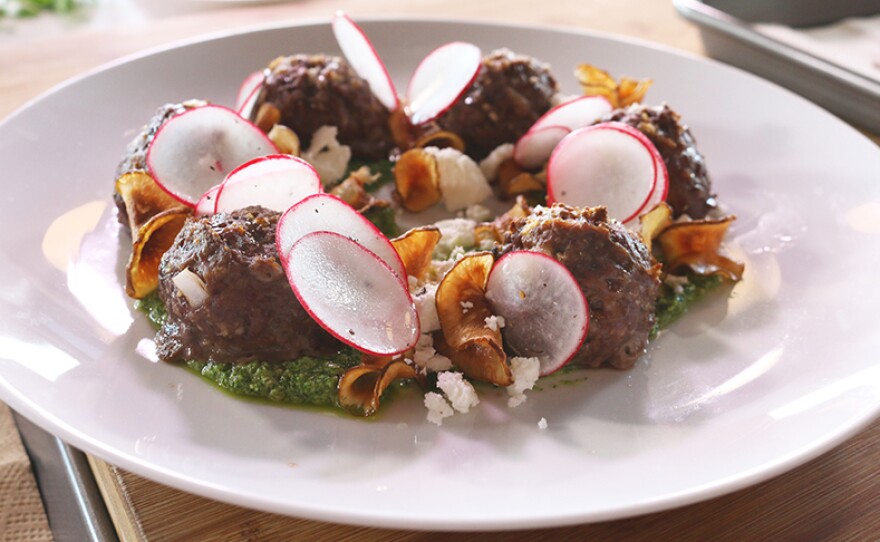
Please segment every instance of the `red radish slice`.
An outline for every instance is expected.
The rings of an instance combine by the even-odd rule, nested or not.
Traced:
[[[323,193],[307,197],[286,211],[279,220],[277,228],[276,239],[277,250],[280,255],[286,255],[298,240],[314,231],[327,231],[337,233],[355,241],[378,256],[382,260],[404,281],[407,277],[404,265],[390,241],[367,219],[338,197]]]
[[[306,197],[323,191],[318,174],[310,164],[299,158],[281,154],[256,158],[238,167],[228,175],[220,187],[216,199],[215,212],[231,211],[253,205],[259,205],[282,213]]]
[[[545,163],[558,143],[573,130],[562,126],[552,126],[548,125],[536,129],[532,128],[517,141],[514,147],[514,160],[522,167],[528,169],[536,169]]]
[[[669,184],[668,173],[665,163],[658,151],[655,156],[655,164],[658,174],[655,186],[647,202],[640,211],[625,224],[630,225],[636,223],[639,217],[648,212],[661,202],[665,201],[668,195]],[[653,146],[656,152],[656,146]]]
[[[202,216],[214,214],[217,212],[217,195],[222,185],[223,184],[216,185],[208,190],[198,201],[195,207],[195,216]]]
[[[277,154],[278,150],[265,134],[254,125],[230,109],[215,105],[206,105],[182,113],[171,118],[160,127],[147,151],[146,160],[148,170],[159,185],[174,198],[187,205],[193,207],[208,189],[220,183],[228,172],[251,159],[269,154]]]
[[[262,87],[265,80],[265,72],[261,70],[250,74],[243,81],[237,93],[235,105],[235,109],[242,117],[249,118],[257,98],[259,92]]]
[[[656,149],[641,132],[625,124],[609,122],[575,130],[561,141],[553,151],[548,164],[548,202],[558,202],[581,207],[603,205],[607,207],[609,216],[625,222],[637,216],[647,203],[657,182]]]
[[[531,169],[539,167],[546,162],[555,146],[562,139],[556,140],[551,146],[550,132],[542,132],[549,127],[560,128],[567,128],[568,132],[594,124],[598,119],[612,111],[613,107],[606,98],[599,96],[582,96],[552,108],[536,121],[523,137],[517,141],[514,153],[515,160],[524,168]],[[536,137],[535,132],[543,134]]]
[[[479,48],[473,44],[461,42],[452,42],[435,49],[423,59],[411,77],[406,91],[407,114],[413,125],[420,125],[429,122],[447,111],[472,84],[480,70],[482,63],[482,54]]]
[[[376,255],[353,240],[333,232],[318,231],[308,234],[295,243],[283,261],[289,282],[298,300],[319,325],[343,342],[361,351],[375,355],[393,355],[412,348],[419,337],[420,329],[417,311],[406,286],[399,276]]]
[[[349,16],[342,12],[337,12],[332,22],[332,28],[338,44],[347,60],[357,74],[367,81],[374,95],[386,108],[392,111],[397,109],[399,105],[399,100],[397,92],[385,65],[364,32]]]
[[[504,318],[503,338],[505,346],[520,356],[540,358],[540,376],[550,374],[566,364],[580,348],[586,337],[589,324],[589,311],[587,302],[576,280],[564,265],[546,254],[528,251],[515,251],[502,256],[494,265],[488,277],[486,293],[495,313]]]

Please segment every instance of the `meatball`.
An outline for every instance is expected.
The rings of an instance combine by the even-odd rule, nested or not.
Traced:
[[[538,118],[551,108],[551,98],[558,92],[558,86],[547,65],[529,57],[516,54],[506,49],[494,51],[484,59],[477,77],[471,86],[452,108],[436,121],[441,128],[458,134],[465,141],[467,154],[481,160],[500,144],[515,141],[527,131]]]
[[[162,360],[175,361],[195,359],[223,362],[240,362],[252,360],[275,361],[295,358],[304,355],[321,355],[338,351],[338,343],[314,322],[299,303],[290,288],[276,251],[275,234],[279,213],[259,207],[248,207],[241,210],[188,220],[171,247],[162,258],[159,269],[159,296],[167,308],[168,316],[156,337],[158,355]],[[186,270],[194,274],[204,283],[207,299],[194,307],[175,283],[175,277]]]
[[[270,64],[265,84],[254,110],[258,111],[263,102],[274,105],[280,112],[280,123],[294,130],[300,138],[304,147],[308,146],[315,131],[323,125],[337,126],[339,143],[351,146],[353,157],[372,160],[386,158],[394,145],[389,124],[389,112],[373,94],[367,82],[356,74],[345,61],[337,57],[321,55],[296,55],[277,59]]]
[[[571,272],[587,299],[590,313],[588,337],[571,362],[592,367],[607,366],[622,369],[630,368],[644,350],[655,321],[655,304],[660,288],[660,268],[640,239],[616,221],[608,219],[606,209],[602,207],[582,209],[555,203],[552,207],[536,207],[525,217],[514,219],[502,233],[501,254],[515,250],[533,250],[553,256]]]
[[[148,122],[126,147],[125,153],[116,170],[116,179],[128,172],[147,169],[146,162],[146,156],[148,148],[159,129],[165,122],[174,116],[192,108],[199,107],[207,103],[199,100],[190,100],[182,103],[166,104],[158,108]],[[121,196],[114,190],[113,197],[118,210],[117,217],[120,223],[127,231],[130,227],[127,212]]]
[[[680,116],[666,105],[650,107],[640,104],[634,104],[626,108],[613,111],[601,121],[617,121],[635,127],[648,137],[657,148],[665,162],[669,177],[669,190],[666,202],[673,208],[674,216],[686,215],[696,219],[704,218],[711,210],[717,207],[715,197],[711,192],[711,184],[702,154],[697,150],[695,141],[688,128],[680,122]]]

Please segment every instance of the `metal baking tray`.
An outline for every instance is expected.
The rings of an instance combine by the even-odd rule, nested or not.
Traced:
[[[806,27],[828,24],[845,18],[868,16],[880,14],[880,0],[672,0],[679,13],[699,27],[704,45],[709,56],[749,71],[784,86],[836,114],[847,121],[875,133],[880,133],[880,82],[757,32],[752,27],[753,23],[775,23],[793,27]]]

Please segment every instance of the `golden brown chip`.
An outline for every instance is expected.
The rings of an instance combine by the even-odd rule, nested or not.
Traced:
[[[640,235],[649,252],[652,250],[652,242],[660,233],[672,223],[672,209],[666,202],[661,202],[648,212],[639,216],[640,227]]]
[[[264,102],[260,106],[256,113],[253,123],[261,130],[265,133],[269,133],[272,128],[280,121],[281,113],[279,109],[273,104],[268,102]]]
[[[721,254],[722,244],[728,228],[736,217],[729,216],[719,220],[699,220],[674,223],[663,230],[656,238],[663,252],[665,262],[664,269],[670,274],[686,266],[697,273],[706,275],[717,274],[734,281],[741,280],[745,265],[734,261]]]
[[[412,212],[420,212],[432,206],[441,200],[441,194],[439,186],[439,172],[436,158],[420,148],[413,148],[401,155],[394,169],[396,185],[396,192],[404,208]]]
[[[619,83],[606,71],[588,64],[580,64],[575,71],[575,75],[580,84],[585,95],[604,96],[614,108],[624,107],[633,103],[640,103],[652,83],[651,79],[635,80],[623,76]]]
[[[418,137],[412,146],[423,148],[427,147],[448,148],[453,148],[463,153],[465,149],[465,144],[460,136],[452,132],[443,130],[430,131]]]
[[[149,174],[141,170],[136,170],[121,175],[116,181],[115,188],[118,194],[122,197],[125,207],[133,237],[137,235],[139,228],[157,214],[170,209],[183,209],[187,207],[173,198],[159,186]]]
[[[279,124],[275,124],[267,134],[269,138],[278,149],[280,153],[298,157],[301,153],[301,143],[297,134],[289,127]]]
[[[494,315],[485,293],[486,284],[495,259],[490,252],[468,254],[460,259],[447,273],[438,286],[435,299],[443,337],[437,350],[447,356],[467,377],[489,382],[501,386],[512,384],[512,377],[503,348],[500,330],[488,328],[486,318]]]
[[[407,275],[422,281],[430,267],[434,249],[441,238],[441,233],[439,229],[433,226],[426,226],[409,230],[403,235],[390,241],[403,262]]]
[[[434,339],[434,346],[438,353],[447,357],[452,361],[453,365],[459,369],[469,378],[494,384],[499,386],[506,387],[513,384],[513,376],[501,343],[488,340],[477,340],[458,349],[452,348],[444,339],[442,333],[437,332]]]
[[[186,220],[191,214],[188,208],[176,208],[166,210],[154,216],[138,229],[133,243],[132,252],[126,270],[126,294],[134,298],[142,298],[157,288],[158,284],[158,270],[161,257],[171,246]]]
[[[497,227],[492,223],[482,223],[474,227],[474,234],[475,242],[478,247],[483,247],[487,245],[492,245],[501,243],[502,239],[501,235]]]
[[[541,183],[539,179],[530,173],[524,172],[509,180],[509,182],[500,186],[501,197],[506,199],[512,197],[526,194],[532,192],[542,192],[546,189],[545,185]]]
[[[365,357],[361,364],[346,371],[340,380],[338,388],[338,399],[341,406],[352,413],[362,416],[370,416],[378,411],[381,397],[387,388],[396,380],[416,377],[416,371],[401,358],[393,359],[386,357]]]

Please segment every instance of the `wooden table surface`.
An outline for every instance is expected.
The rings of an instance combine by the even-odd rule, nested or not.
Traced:
[[[0,34],[0,118],[65,79],[136,51],[200,34],[284,20],[327,18],[339,8],[357,17],[381,16],[454,17],[579,27],[634,36],[697,54],[704,53],[696,29],[680,18],[667,0],[553,0],[546,2],[515,0],[410,0],[406,2],[387,0],[303,0],[284,3],[211,3],[192,4],[179,0],[177,14],[155,13],[111,26],[81,25],[57,31],[16,30],[15,23],[6,22]],[[481,538],[513,540],[585,539],[634,540],[880,540],[880,421],[840,447],[782,476],[730,495],[667,512],[601,524],[509,533],[483,534]],[[134,540],[470,540],[474,534],[423,533],[362,528],[328,524],[249,511],[186,494],[117,469],[96,459],[93,466],[122,539]],[[151,3],[168,9],[169,1]]]

